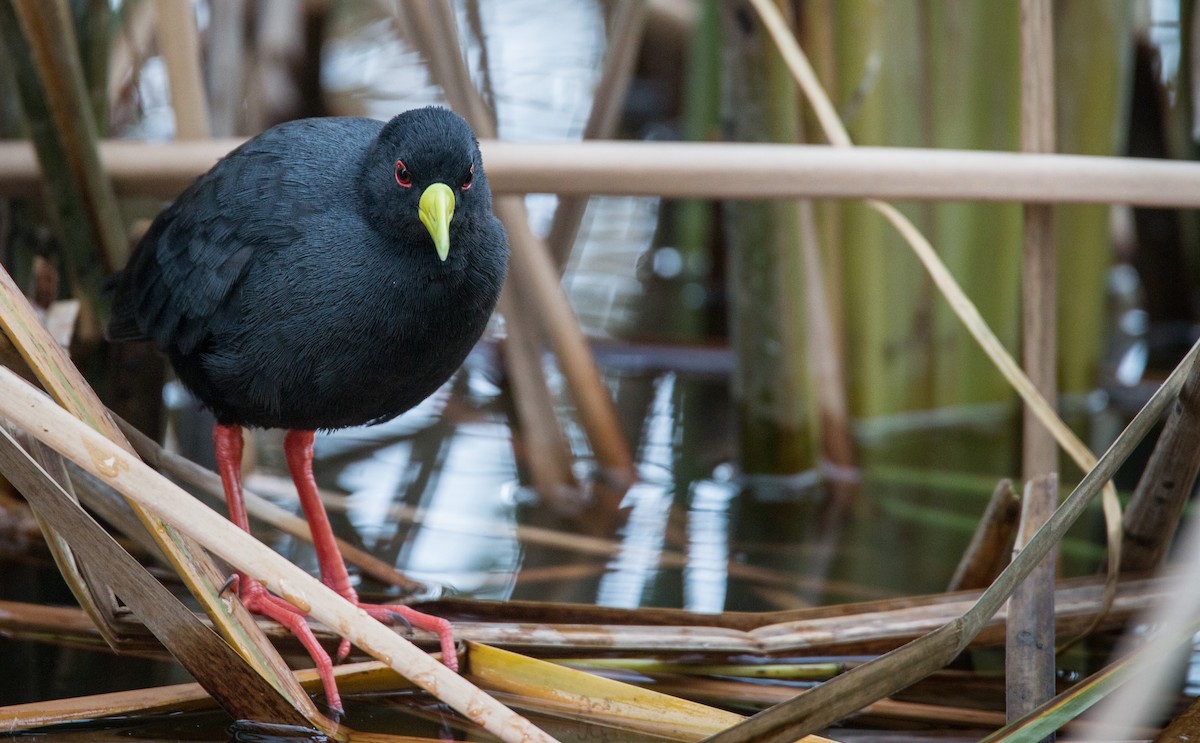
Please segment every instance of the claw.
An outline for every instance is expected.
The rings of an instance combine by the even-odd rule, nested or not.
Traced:
[[[222,598],[232,589],[235,594],[240,594],[240,574],[236,573],[232,573],[226,580],[218,592],[218,597]]]
[[[389,620],[388,624],[394,624],[398,622],[404,626],[406,635],[412,637],[414,630],[412,623],[402,614],[393,610],[389,610],[387,614]]]

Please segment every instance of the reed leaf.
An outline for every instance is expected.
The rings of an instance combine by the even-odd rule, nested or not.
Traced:
[[[643,673],[670,674],[684,676],[721,676],[748,679],[796,680],[826,680],[847,670],[847,664],[835,662],[741,664],[720,664],[671,662],[653,659],[613,658],[560,658],[554,662],[585,670],[592,669],[602,670],[607,669],[627,670]]]
[[[479,644],[469,643],[470,675],[484,688],[514,696],[514,703],[550,714],[563,715],[595,724],[658,735],[672,740],[695,741],[742,721],[742,716],[649,690]],[[821,743],[828,740],[817,736],[805,736],[803,743]]]

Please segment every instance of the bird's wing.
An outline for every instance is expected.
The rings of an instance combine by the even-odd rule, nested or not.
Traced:
[[[201,177],[155,220],[120,277],[107,334],[111,340],[151,339],[161,348],[189,354],[237,311],[233,295],[257,255],[285,248],[298,239],[299,227],[293,210],[277,207],[285,202],[286,168],[278,153],[260,142],[252,142],[228,156],[218,167]]]

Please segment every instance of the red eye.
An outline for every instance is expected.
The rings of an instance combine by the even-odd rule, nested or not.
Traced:
[[[395,179],[398,185],[405,188],[410,188],[413,184],[412,176],[410,172],[401,160],[397,160],[395,167]]]
[[[474,165],[472,164],[468,173],[460,187],[461,191],[465,191],[471,188],[473,181]]]

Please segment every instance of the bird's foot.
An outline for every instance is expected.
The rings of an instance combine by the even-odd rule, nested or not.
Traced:
[[[356,597],[350,599],[370,616],[383,624],[391,625],[399,622],[405,625],[409,631],[414,627],[436,634],[439,640],[443,663],[452,671],[458,671],[458,660],[452,626],[446,619],[426,614],[401,604],[383,605],[360,603]],[[349,651],[349,643],[344,639],[338,650],[338,661],[344,660]]]
[[[333,672],[333,661],[317,639],[307,621],[305,612],[271,593],[259,581],[234,573],[221,591],[235,590],[249,612],[275,620],[295,635],[312,659],[322,683],[329,708],[336,717],[344,712]],[[452,626],[448,620],[423,613],[404,605],[381,605],[360,603],[352,593],[350,600],[364,610],[369,616],[385,624],[403,623],[410,631],[414,627],[436,634],[440,641],[443,663],[452,671],[458,671],[458,661]],[[350,641],[343,637],[336,656],[339,663],[349,655]]]
[[[259,581],[247,578],[239,574],[233,574],[226,587],[234,588],[245,606],[250,612],[274,620],[282,625],[296,636],[311,657],[322,682],[328,706],[335,717],[344,712],[333,672],[333,664],[328,654],[320,644],[306,620],[306,613],[283,599],[271,594]]]

